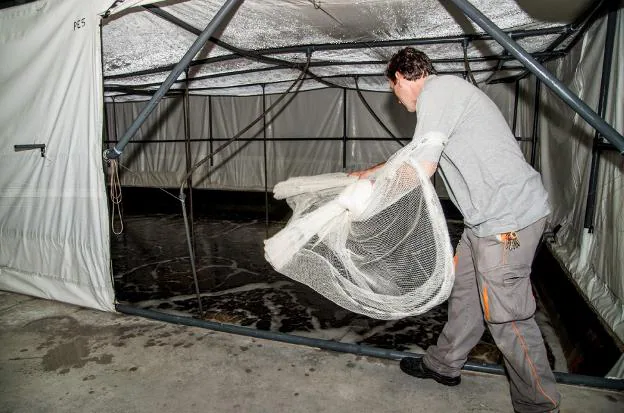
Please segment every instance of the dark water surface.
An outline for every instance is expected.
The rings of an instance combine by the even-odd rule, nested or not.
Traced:
[[[344,310],[306,286],[277,273],[264,259],[262,242],[284,227],[283,223],[267,223],[256,220],[233,220],[196,218],[194,222],[197,275],[205,319],[266,330],[398,350],[422,352],[430,345],[434,344],[447,318],[447,304],[441,305],[422,315],[393,321],[377,320]],[[196,317],[200,316],[190,263],[184,222],[180,214],[132,216],[124,217],[124,233],[112,236],[111,247],[116,296],[120,302],[165,312]],[[558,341],[545,314],[538,311],[536,318],[544,333],[552,366],[561,371],[565,370],[565,361],[560,353]],[[487,332],[471,354],[471,359],[493,363],[502,363],[501,355]],[[449,221],[448,226],[453,246],[457,241],[463,228],[461,222]]]

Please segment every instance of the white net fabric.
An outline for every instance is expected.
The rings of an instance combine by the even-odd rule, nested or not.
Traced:
[[[428,177],[419,166],[419,155],[424,153],[433,145],[441,145],[440,137],[433,134],[424,139],[413,141],[398,152],[369,179],[360,179],[340,173],[292,178],[275,186],[274,193],[277,199],[286,199],[294,214],[285,227],[274,236],[265,241],[265,257],[277,271],[312,288],[330,300],[351,311],[379,319],[396,319],[423,313],[447,299],[454,281],[453,255],[445,219],[435,191]]]

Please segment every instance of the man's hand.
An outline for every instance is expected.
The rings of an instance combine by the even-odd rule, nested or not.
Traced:
[[[420,160],[419,165],[423,170],[429,178],[431,178],[437,170],[438,164],[437,162],[425,161],[421,161]]]

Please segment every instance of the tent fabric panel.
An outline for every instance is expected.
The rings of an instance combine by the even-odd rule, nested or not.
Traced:
[[[175,188],[180,186],[186,170],[185,155],[185,142],[136,143],[131,143],[126,146],[123,156],[119,159],[120,167],[118,171],[121,184],[131,186],[153,186],[167,188]]]
[[[595,229],[592,235],[596,240],[597,247],[592,252],[590,260],[590,268],[594,269],[597,282],[604,284],[603,295],[613,299],[617,305],[602,308],[601,312],[608,314],[607,319],[612,321],[612,326],[624,342],[624,276],[624,260],[624,220],[621,207],[624,203],[624,165],[621,154],[616,151],[608,151],[601,154],[597,180],[596,209],[594,221]],[[617,129],[620,133],[624,133],[624,103],[620,94],[624,89],[624,56],[622,52],[624,45],[624,12],[620,8],[618,15],[615,38],[614,53],[605,115],[605,119]]]
[[[346,113],[343,102],[345,97],[343,90],[326,88],[321,90],[300,92],[286,97],[267,116],[267,168],[269,190],[275,183],[297,174],[314,174],[366,168],[386,159],[400,147],[368,111],[356,91],[348,90],[346,94]],[[122,185],[178,187],[186,169],[182,97],[163,99],[148,120],[148,124],[126,148],[119,162],[132,171],[121,169]],[[262,96],[189,96],[189,111],[192,165],[222,145],[262,113]],[[219,171],[209,172],[209,162],[202,166],[193,174],[193,186],[199,188],[221,188],[245,190],[264,190],[264,146],[246,145],[244,154],[251,162],[248,178],[242,178],[243,172],[234,172],[245,165],[231,155],[237,151],[229,150],[216,156],[213,165],[219,165]],[[405,111],[390,92],[364,92],[362,94],[375,113],[397,138],[411,140],[417,115]],[[107,105],[109,139],[122,135],[146,102],[126,102]],[[502,106],[510,125],[513,117],[513,92],[508,85],[494,85],[485,90]],[[261,141],[264,137],[261,121],[242,137]],[[270,107],[280,96],[276,94],[265,96],[265,108]],[[533,101],[527,99],[526,108],[520,110],[532,116]],[[435,183],[441,197],[447,197],[441,181]],[[345,166],[343,164],[343,134],[347,138]],[[524,144],[527,156],[530,152],[530,144]],[[525,127],[531,132],[532,117]],[[166,139],[179,142],[151,142]],[[296,165],[302,159],[308,166]],[[317,141],[309,145],[304,140]],[[150,141],[141,144],[141,139]],[[346,128],[343,119],[346,114]]]
[[[600,159],[593,233],[584,228],[584,222],[589,181],[594,130],[554,95],[548,91],[542,95],[541,131],[542,145],[541,151],[542,175],[553,205],[552,225],[562,225],[557,234],[557,241],[551,248],[561,264],[598,314],[620,340],[624,340],[624,280],[621,259],[624,255],[624,233],[622,229],[621,206],[624,202],[622,187],[622,169],[621,156],[615,153],[603,152]],[[549,67],[577,94],[593,108],[597,108],[606,32],[606,17],[591,28],[584,38],[564,60],[550,63]],[[613,62],[606,115],[606,120],[621,133],[624,129],[621,115],[624,105],[617,95],[622,90],[623,50],[622,32],[623,14],[621,9],[618,13]]]
[[[36,296],[109,311],[114,311],[114,294],[111,279],[107,204],[101,155],[102,105],[99,16],[111,2],[70,0],[47,0],[11,8],[0,11],[0,82],[3,92],[0,97],[0,189],[0,289]],[[33,144],[46,144],[44,158],[39,150],[14,152],[14,145]]]
[[[390,88],[387,86],[387,92],[368,92],[362,91],[361,93],[365,101],[381,121],[392,133],[395,137],[412,139],[416,122],[416,114],[408,112],[403,108],[394,95],[390,93]],[[365,138],[376,137],[392,138],[367,109],[364,103],[356,91],[347,91],[347,106],[348,110],[347,123],[347,136],[356,138],[361,137]],[[401,146],[394,141],[393,145],[398,150]],[[361,80],[357,82],[360,84]]]
[[[342,90],[336,89],[312,91],[304,93],[292,94],[281,100],[274,109],[268,113],[267,122],[267,132],[269,137],[282,138],[313,138],[342,137],[344,132],[343,111],[344,104]],[[280,95],[267,95],[266,100],[266,108],[271,107]]]
[[[212,97],[213,138],[230,139],[239,133],[256,119],[263,113],[262,96],[238,98],[229,97]],[[263,123],[260,119],[256,124],[240,136],[241,139],[262,138],[263,134]]]
[[[255,190],[260,191],[264,190],[264,163],[263,142],[251,141],[244,141],[240,142],[234,142],[226,147],[214,157],[214,164],[210,169],[210,187],[217,189],[228,189],[235,190],[241,188],[248,190]],[[202,178],[196,178],[197,183],[196,187],[201,188],[205,187]]]
[[[308,176],[343,171],[342,162],[342,142],[338,141],[295,141],[291,142],[285,141],[267,143],[268,170],[269,176],[269,190],[271,191],[276,184],[291,177],[304,176]]]
[[[183,100],[181,97],[164,99],[155,108],[132,138],[133,142],[157,140],[184,139],[184,125]],[[118,129],[119,135],[116,137],[119,139],[135,120],[143,109],[147,104],[147,102],[141,102],[135,105],[128,105],[123,109],[118,111],[113,115],[117,117]]]
[[[136,186],[150,186],[173,187],[179,186],[186,169],[183,97],[163,99],[141,126],[124,151],[124,155],[118,160],[121,166],[119,170],[120,181],[123,185]],[[109,139],[115,136],[117,140],[122,136],[145,106],[146,102],[119,104],[115,107],[115,111],[107,110],[107,118],[109,122],[116,121],[116,125],[108,124]],[[170,142],[176,140],[181,142]]]

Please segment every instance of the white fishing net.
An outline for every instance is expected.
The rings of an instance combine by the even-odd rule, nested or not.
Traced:
[[[330,300],[348,310],[378,319],[396,319],[423,313],[447,299],[454,281],[453,255],[445,219],[435,191],[427,175],[419,165],[419,154],[424,154],[433,146],[442,144],[441,136],[433,133],[420,140],[414,140],[391,157],[382,168],[369,178],[360,179],[341,173],[291,178],[274,186],[274,196],[278,199],[286,199],[293,212],[293,216],[281,231],[265,241],[265,257],[275,270],[312,288]]]

